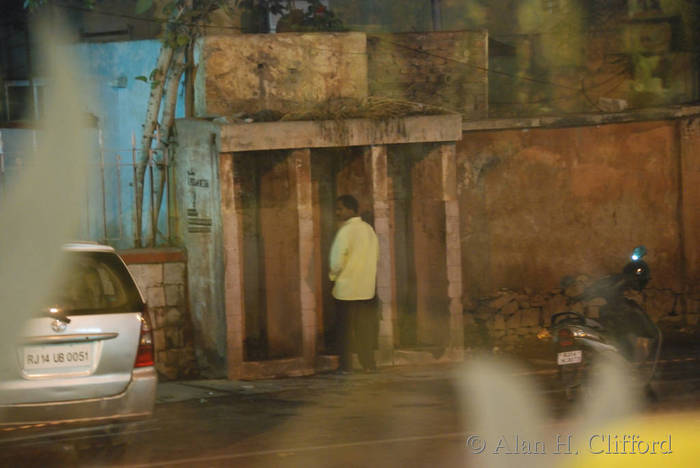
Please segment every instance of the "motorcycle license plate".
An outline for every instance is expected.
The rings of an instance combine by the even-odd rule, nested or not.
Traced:
[[[562,365],[573,364],[582,362],[582,350],[574,350],[576,351],[559,352],[557,355],[557,361],[558,365]]]

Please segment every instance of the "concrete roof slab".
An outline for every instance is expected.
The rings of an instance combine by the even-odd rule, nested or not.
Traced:
[[[433,142],[459,141],[462,136],[462,122],[459,114],[413,116],[379,121],[367,119],[349,119],[345,120],[264,122],[243,124],[226,124],[221,126],[221,152],[255,151],[285,149],[342,147]]]

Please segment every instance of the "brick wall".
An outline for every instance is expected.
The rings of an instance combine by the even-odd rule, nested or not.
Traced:
[[[598,297],[583,299],[578,296],[598,278],[591,278],[585,275],[580,275],[549,291],[517,290],[502,289],[472,302],[464,314],[465,346],[476,348],[489,348],[497,346],[508,350],[521,344],[533,341],[540,329],[550,325],[552,314],[568,311],[573,311],[594,319],[600,318],[600,309],[606,305],[605,299]],[[700,298],[692,296],[685,296],[672,290],[648,288],[641,292],[627,291],[626,296],[639,304],[662,331],[663,335],[673,341],[679,337],[697,337],[700,332],[698,325],[700,318]]]
[[[148,304],[153,333],[156,356],[156,367],[161,377],[167,379],[190,378],[195,377],[198,373],[194,355],[192,327],[187,304],[186,258],[183,251],[172,249],[141,249],[120,252]]]

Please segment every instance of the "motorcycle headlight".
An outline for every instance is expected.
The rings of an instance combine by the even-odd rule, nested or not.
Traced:
[[[587,337],[588,335],[586,332],[580,329],[576,329],[576,328],[572,330],[573,336],[579,338]]]

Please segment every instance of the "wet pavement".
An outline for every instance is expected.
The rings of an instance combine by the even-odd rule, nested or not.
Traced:
[[[156,412],[151,420],[131,428],[126,446],[111,446],[105,438],[74,434],[60,442],[48,443],[33,441],[19,443],[0,454],[0,466],[244,466],[248,467],[311,466],[462,466],[469,463],[465,442],[472,429],[463,391],[456,383],[462,369],[461,363],[439,365],[385,368],[376,373],[345,375],[326,374],[306,377],[258,381],[201,380],[182,382],[164,382],[159,385]],[[643,415],[650,415],[673,412],[700,412],[700,376],[697,356],[669,356],[662,361],[654,386],[659,400],[644,402]],[[532,358],[513,374],[516,378],[531,379],[537,390],[537,397],[549,412],[545,424],[558,424],[567,420],[570,407],[556,383],[557,370],[548,361]]]

